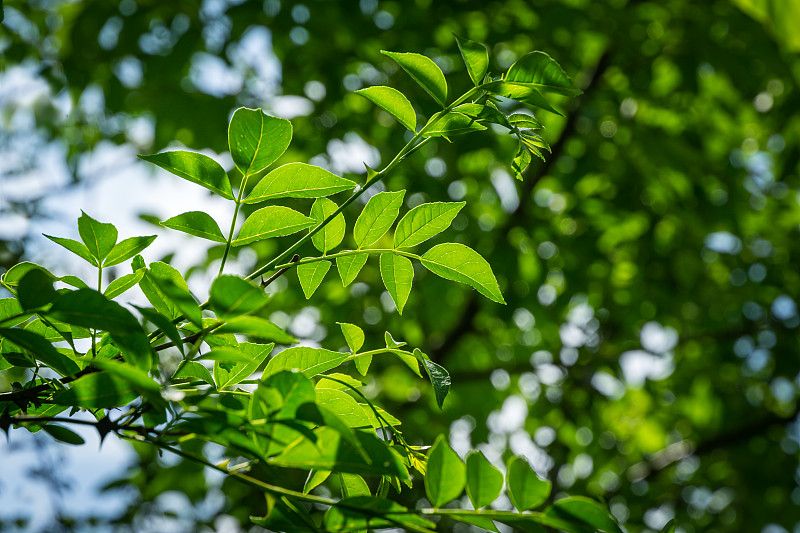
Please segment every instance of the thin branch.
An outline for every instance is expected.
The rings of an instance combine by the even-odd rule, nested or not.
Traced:
[[[272,283],[288,271],[292,267],[290,266],[285,266],[266,280],[264,282],[263,278],[261,282],[261,287],[264,288],[268,287]],[[300,260],[300,256],[297,254],[295,254],[289,262],[290,264],[296,263]]]

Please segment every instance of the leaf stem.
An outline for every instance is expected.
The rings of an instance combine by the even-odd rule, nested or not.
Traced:
[[[241,205],[243,194],[250,175],[249,173],[244,173],[235,202],[235,208],[227,239],[225,248],[219,269],[218,276],[222,274],[229,254],[239,210]]]
[[[421,260],[421,257],[412,253],[394,249],[364,249],[360,250],[348,250],[324,256],[304,258],[298,261],[275,266],[275,268],[284,270],[296,266],[327,260],[364,253],[390,253],[407,257],[412,259]]]

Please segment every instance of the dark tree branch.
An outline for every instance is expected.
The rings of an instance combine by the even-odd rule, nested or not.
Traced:
[[[261,283],[261,287],[264,288],[268,286],[280,277],[291,268],[289,267],[285,267],[274,274],[266,280],[262,279]],[[292,258],[288,263],[294,263],[300,260],[300,256],[298,254],[294,254]]]

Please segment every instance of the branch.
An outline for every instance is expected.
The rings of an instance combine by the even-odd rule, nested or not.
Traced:
[[[264,288],[268,287],[268,286],[284,274],[292,267],[290,266],[285,266],[278,271],[265,281],[262,279],[261,283],[261,287]],[[290,264],[298,262],[300,260],[300,256],[298,254],[294,254],[294,255],[290,261]]]

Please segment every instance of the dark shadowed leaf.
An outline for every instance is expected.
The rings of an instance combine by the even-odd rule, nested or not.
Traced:
[[[209,302],[212,309],[220,318],[229,318],[254,313],[262,308],[268,303],[268,299],[261,288],[237,276],[229,275],[224,275],[216,278],[211,286]]]
[[[21,306],[25,310],[35,309],[44,306],[53,302],[58,298],[58,294],[53,287],[53,279],[40,269],[34,269],[26,273],[20,281],[17,292],[17,297]]]
[[[43,337],[29,331],[16,328],[0,328],[0,336],[10,341],[14,344],[28,351],[37,360],[43,363],[63,376],[69,376],[77,373],[80,369],[75,362],[61,353],[49,342]]]

